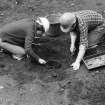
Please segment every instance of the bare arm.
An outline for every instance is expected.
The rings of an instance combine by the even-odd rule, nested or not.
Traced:
[[[80,20],[79,28],[80,30],[80,40],[79,51],[77,57],[75,61],[72,65],[74,70],[75,70],[79,69],[81,60],[82,60],[85,53],[86,49],[88,46],[88,41],[87,37],[88,31],[88,27],[86,23],[84,22],[86,21]]]
[[[70,47],[70,51],[73,52],[74,52],[75,48],[75,42],[77,37],[75,32],[70,32],[71,43]]]
[[[86,46],[82,45],[79,46],[79,51],[75,62],[80,63],[84,55],[86,50]]]

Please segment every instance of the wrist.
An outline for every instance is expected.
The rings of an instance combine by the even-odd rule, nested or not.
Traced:
[[[74,62],[79,63],[82,61],[78,59]]]
[[[38,62],[40,59],[42,58],[38,58]]]

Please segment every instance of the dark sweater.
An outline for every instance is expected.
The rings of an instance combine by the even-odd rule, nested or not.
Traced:
[[[15,21],[11,23],[5,25],[0,29],[1,37],[3,42],[7,42],[15,45],[20,46],[25,48],[26,54],[28,54],[35,58],[37,61],[39,58],[39,56],[33,51],[32,47],[32,43],[34,39],[34,35],[36,34],[35,30],[36,24],[31,20],[33,19],[23,19],[21,20]]]

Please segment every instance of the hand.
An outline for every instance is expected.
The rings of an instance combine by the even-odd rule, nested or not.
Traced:
[[[38,62],[41,64],[46,64],[47,62],[43,59],[39,58]]]
[[[74,62],[74,64],[73,62],[71,66],[73,67],[73,70],[78,70],[80,66],[80,63],[78,62]]]

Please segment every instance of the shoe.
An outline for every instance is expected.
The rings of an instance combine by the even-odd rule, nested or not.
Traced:
[[[13,54],[12,56],[14,60],[15,59],[19,61],[23,59],[24,57],[21,55],[17,55]]]
[[[0,47],[0,52],[1,54],[4,50],[4,49]]]

